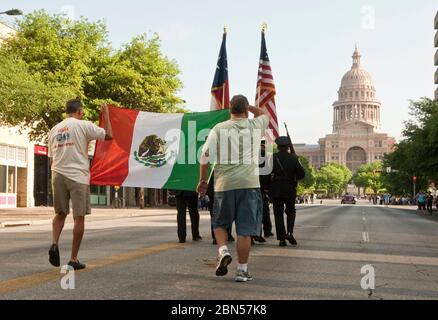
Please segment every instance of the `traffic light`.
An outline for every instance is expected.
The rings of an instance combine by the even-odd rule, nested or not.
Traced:
[[[417,181],[417,177],[415,176],[413,176],[413,181],[416,182]]]

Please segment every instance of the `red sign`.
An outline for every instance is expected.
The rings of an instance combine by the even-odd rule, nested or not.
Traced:
[[[35,145],[34,148],[34,153],[38,155],[40,155],[47,156],[48,154],[48,149],[47,147],[39,146]]]

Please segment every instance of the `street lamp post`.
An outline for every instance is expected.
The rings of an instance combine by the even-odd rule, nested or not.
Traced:
[[[415,199],[416,195],[416,186],[417,178],[415,175],[413,178],[413,199]]]
[[[21,10],[17,9],[12,9],[7,11],[1,12],[0,13],[1,14],[3,14],[11,16],[18,16],[23,15],[23,12]]]

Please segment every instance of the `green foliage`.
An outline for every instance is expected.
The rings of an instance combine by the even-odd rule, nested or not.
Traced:
[[[317,189],[322,191],[323,190],[330,194],[342,194],[349,182],[351,181],[352,175],[351,171],[346,167],[342,165],[338,164],[329,163],[321,167],[316,176],[316,181]]]
[[[356,173],[353,178],[353,182],[354,182],[356,186],[361,187],[367,189],[367,188],[371,189],[374,193],[378,193],[383,187],[382,179],[381,175],[382,175],[382,162],[375,162],[370,164],[365,164],[359,167]]]
[[[313,193],[315,191],[316,177],[316,172],[314,168],[310,165],[308,159],[302,156],[299,156],[299,160],[305,171],[305,178],[301,181],[298,183],[297,190],[297,195],[301,196],[302,195],[309,193]]]
[[[438,103],[427,98],[423,98],[418,101],[411,101],[411,115],[414,118],[405,123],[405,128],[403,132],[404,138],[401,142],[396,145],[394,152],[385,156],[383,167],[389,167],[397,172],[388,173],[384,172],[382,177],[384,186],[392,193],[400,195],[412,193],[413,185],[412,177],[417,175],[417,190],[423,189],[427,189],[431,181],[438,182]]]
[[[0,119],[1,123],[30,130],[29,137],[36,141],[45,139],[50,129],[63,118],[64,107],[66,100],[77,97],[82,98],[86,104],[86,118],[96,122],[101,103],[106,102],[147,111],[158,112],[176,112],[184,110],[179,107],[181,101],[175,94],[183,85],[178,78],[179,70],[176,63],[161,54],[159,37],[155,35],[150,39],[145,35],[136,38],[119,50],[113,50],[107,40],[107,30],[103,21],[91,22],[84,18],[77,21],[72,21],[61,15],[50,15],[44,11],[37,11],[24,17],[17,25],[18,34],[6,41],[0,49],[1,64],[0,69]]]

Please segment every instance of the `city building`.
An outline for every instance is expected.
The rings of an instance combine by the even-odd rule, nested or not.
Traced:
[[[0,208],[31,207],[34,205],[34,159],[33,155],[35,146],[28,139],[26,133],[22,133],[18,128],[11,128],[0,124]],[[7,39],[15,34],[15,30],[0,21],[0,45]]]
[[[327,163],[336,163],[345,165],[354,173],[360,165],[382,160],[385,154],[391,152],[395,143],[395,139],[380,131],[381,127],[380,111],[383,104],[376,97],[376,92],[371,75],[362,67],[360,53],[356,47],[353,56],[353,63],[351,69],[343,76],[338,94],[338,98],[333,105],[333,132],[320,139],[317,145],[306,145],[298,144],[294,146],[298,155],[305,156],[316,169]]]

